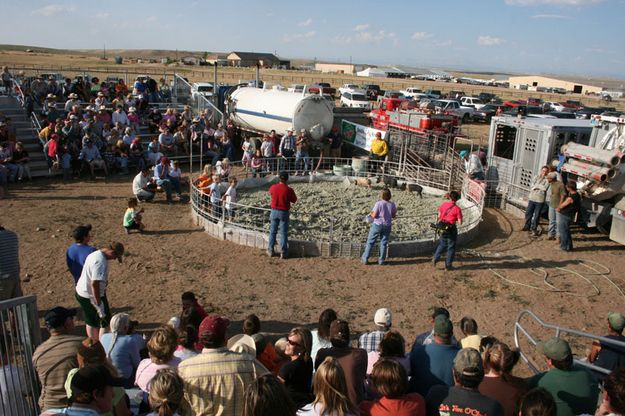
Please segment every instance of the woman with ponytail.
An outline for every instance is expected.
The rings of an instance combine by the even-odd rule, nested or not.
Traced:
[[[181,408],[183,404],[184,400],[183,382],[174,369],[167,368],[158,370],[151,382],[149,396],[149,403],[152,410],[147,416],[178,416],[182,413]]]
[[[485,375],[481,383],[478,388],[479,392],[484,395],[500,402],[504,409],[504,416],[513,416],[518,414],[520,399],[528,389],[522,379],[515,377],[511,375],[513,368],[517,363],[520,357],[520,352],[516,349],[510,349],[508,344],[497,342],[484,351],[484,367]]]
[[[314,401],[298,411],[298,416],[350,416],[357,415],[358,411],[350,401],[347,392],[347,388],[344,373],[336,358],[332,357],[327,357],[320,365],[315,373],[313,380],[313,389],[316,395]]]
[[[132,336],[128,335],[130,320],[129,314],[123,313],[118,313],[113,316],[110,322],[111,332],[104,334],[101,338],[101,342],[107,356],[118,371],[120,377],[124,379],[126,388],[133,388],[135,377],[135,372],[141,360],[140,353],[140,347]]]

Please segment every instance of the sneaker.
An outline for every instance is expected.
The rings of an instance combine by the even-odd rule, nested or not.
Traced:
[[[368,265],[368,259],[365,259],[361,258],[360,260],[363,265]]]
[[[272,257],[274,256],[274,252],[270,250],[266,250],[268,251],[266,252],[268,256],[268,257]]]

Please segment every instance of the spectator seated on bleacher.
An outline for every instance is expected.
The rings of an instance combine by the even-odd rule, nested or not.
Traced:
[[[163,117],[158,107],[152,109],[149,113],[147,117],[148,124],[148,128],[150,133],[153,134],[157,133],[159,131],[159,127],[163,119]]]
[[[107,110],[106,106],[102,105],[103,106],[98,107],[98,112],[96,116],[97,121],[101,123],[102,123],[102,125],[106,124],[110,124],[112,120],[111,116]]]
[[[65,112],[70,112],[74,106],[78,106],[80,105],[80,101],[77,94],[75,93],[70,93],[64,107]]]
[[[507,344],[497,342],[484,352],[484,367],[485,375],[478,389],[480,393],[497,401],[503,406],[504,412],[504,416],[514,416],[518,415],[517,408],[521,398],[528,390],[527,386],[523,380],[512,375],[512,371],[521,356],[519,350],[511,350]]]
[[[129,126],[136,132],[140,131],[139,130],[140,124],[140,119],[137,113],[137,110],[134,106],[129,108],[128,113]]]
[[[130,164],[135,166],[137,171],[142,171],[146,164],[144,157],[144,150],[139,138],[135,137],[129,147],[128,156],[129,165]]]
[[[434,329],[418,334],[413,345],[413,349],[419,345],[427,345],[434,342]],[[450,319],[450,315],[448,310],[444,308],[440,307],[432,307],[431,322],[433,327],[435,319],[438,315],[443,315]],[[459,346],[458,342],[452,335],[451,344],[454,345]]]
[[[129,120],[127,115],[123,108],[124,107],[118,106],[112,115],[112,120],[113,124],[117,125],[117,123],[121,123],[124,127],[129,125]]]
[[[171,130],[167,127],[161,129],[161,132],[158,138],[159,146],[160,144],[160,149],[163,153],[168,154],[175,154],[176,150],[175,141],[174,137],[171,132]]]
[[[188,147],[190,139],[190,130],[186,122],[183,122],[178,128],[175,133],[173,137],[174,137],[174,143],[176,147],[176,152],[180,149],[184,155],[189,154],[189,149]]]
[[[145,359],[141,361],[136,372],[135,383],[143,392],[149,392],[149,383],[159,369],[168,368],[177,368],[181,360],[173,355],[177,346],[177,335],[174,329],[169,326],[164,326],[154,331],[147,344],[150,358]]]
[[[135,138],[136,138],[136,136],[135,132],[132,127],[127,127],[124,131],[123,141],[126,145],[130,146]]]
[[[164,156],[162,152],[160,152],[160,145],[157,137],[153,137],[151,141],[148,146],[148,151],[147,158],[151,166],[153,166],[159,163],[162,157]]]
[[[378,346],[386,333],[390,330],[392,323],[392,314],[390,310],[386,308],[380,308],[375,312],[374,319],[375,330],[370,332],[365,333],[360,336],[358,342],[358,347],[367,351],[367,353],[378,351]]]
[[[108,175],[108,170],[106,164],[97,148],[94,145],[93,141],[87,140],[85,144],[80,153],[79,158],[83,163],[84,165],[88,166],[90,171],[91,177],[93,180],[95,177],[95,169],[103,169],[105,174]]]
[[[0,142],[0,166],[2,166],[6,176],[6,180],[9,182],[15,182],[17,178],[18,172],[18,166],[14,162],[13,157],[13,153],[9,147],[7,142]]]

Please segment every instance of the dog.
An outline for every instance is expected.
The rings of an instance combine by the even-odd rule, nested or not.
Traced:
[[[367,188],[371,188],[371,180],[367,178],[362,178],[358,177],[354,179],[353,184],[357,186],[361,186]]]

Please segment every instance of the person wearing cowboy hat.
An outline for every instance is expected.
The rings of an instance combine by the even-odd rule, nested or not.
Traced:
[[[65,112],[70,112],[73,106],[78,105],[80,104],[80,100],[78,99],[78,95],[75,93],[70,93],[64,107]]]
[[[84,313],[87,336],[96,341],[106,332],[111,316],[110,310],[106,294],[106,290],[109,278],[109,274],[108,261],[117,259],[119,263],[122,263],[124,252],[124,245],[119,242],[112,242],[111,244],[93,252],[86,257],[80,277],[76,285],[76,298]]]

